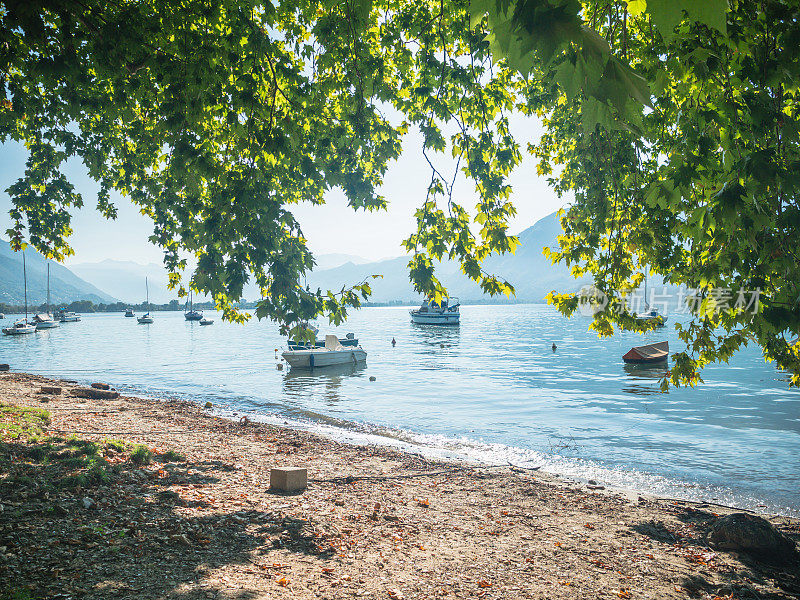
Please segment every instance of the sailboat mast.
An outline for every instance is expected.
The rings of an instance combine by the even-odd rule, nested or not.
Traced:
[[[46,309],[46,313],[49,314],[50,302],[50,264],[48,261],[47,266],[47,294]]]
[[[25,322],[27,323],[28,312],[27,305],[27,283],[26,270],[25,253],[23,250],[23,265],[24,287],[24,294],[25,316]]]
[[[147,277],[146,278],[146,306],[145,308],[149,307],[149,287]]]

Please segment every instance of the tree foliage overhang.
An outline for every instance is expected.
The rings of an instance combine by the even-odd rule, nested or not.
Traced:
[[[743,343],[756,342],[800,383],[800,347],[791,341],[800,331],[798,98],[800,35],[798,7],[792,1],[658,0],[342,0],[338,1],[138,0],[0,0],[0,140],[23,141],[31,153],[24,174],[11,188],[12,242],[19,248],[27,242],[57,260],[69,254],[70,213],[84,203],[62,172],[65,160],[79,159],[99,186],[97,209],[113,219],[112,189],[131,199],[155,224],[151,240],[163,248],[173,287],[180,287],[186,252],[198,260],[188,285],[211,296],[229,319],[244,319],[232,306],[251,277],[264,294],[256,314],[279,321],[284,331],[322,313],[338,323],[371,292],[367,281],[334,292],[310,289],[298,283],[314,263],[291,207],[300,202],[322,203],[327,190],[341,187],[353,209],[384,210],[388,204],[376,191],[409,126],[424,133],[423,155],[452,151],[460,175],[474,181],[479,203],[468,207],[452,196],[452,175],[431,167],[430,185],[417,213],[418,229],[407,240],[410,277],[417,290],[434,298],[446,292],[435,276],[435,260],[450,257],[489,294],[514,293],[512,284],[481,269],[488,254],[513,251],[518,241],[508,233],[508,219],[515,214],[506,177],[521,159],[520,145],[509,129],[508,116],[516,110],[543,118],[547,132],[529,148],[558,193],[574,190],[576,201],[562,217],[564,233],[551,257],[572,266],[575,275],[590,275],[611,301],[592,326],[602,335],[616,327],[643,327],[620,303],[648,269],[673,284],[701,289],[693,322],[681,332],[688,349],[676,356],[672,382],[694,383],[703,364],[729,358]],[[718,290],[761,290],[757,312],[721,305]],[[578,297],[553,293],[550,299],[567,315],[576,310]]]

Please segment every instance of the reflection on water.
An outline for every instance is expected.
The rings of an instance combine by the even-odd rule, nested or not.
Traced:
[[[578,317],[568,320],[547,306],[462,306],[460,327],[412,325],[406,308],[373,308],[356,311],[341,330],[322,325],[320,334],[354,332],[369,355],[366,365],[334,367],[307,372],[277,371],[275,349],[286,345],[274,324],[253,320],[242,326],[224,323],[217,314],[212,328],[184,321],[182,313],[154,313],[155,323],[143,326],[118,314],[85,315],[83,321],[28,336],[0,336],[0,360],[15,369],[88,381],[105,380],[119,388],[151,394],[183,395],[233,411],[270,414],[351,428],[361,431],[391,431],[394,438],[410,439],[494,462],[531,462],[553,471],[661,493],[722,500],[751,507],[766,503],[775,512],[800,512],[800,393],[752,347],[735,356],[729,365],[710,366],[702,373],[705,383],[695,388],[658,389],[664,367],[625,365],[620,357],[632,347],[667,339],[674,350],[683,346],[671,326],[649,334],[625,332],[603,340],[588,330],[589,320]],[[552,440],[570,440],[568,453],[565,446]]]
[[[668,372],[669,366],[667,361],[656,365],[638,364],[623,363],[623,368],[630,380],[622,386],[622,391],[627,393],[644,396],[655,394],[668,394],[670,391],[663,391],[660,389],[660,382]],[[655,386],[651,383],[655,380],[659,385]]]
[[[343,400],[341,393],[343,381],[350,377],[365,377],[367,365],[363,362],[356,364],[350,363],[316,368],[312,370],[304,369],[289,369],[283,377],[283,391],[290,396],[317,396],[329,405],[334,404]]]

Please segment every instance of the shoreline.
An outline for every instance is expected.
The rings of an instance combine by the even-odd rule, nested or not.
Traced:
[[[38,504],[57,502],[66,519],[109,529],[121,521],[128,525],[119,539],[107,547],[93,537],[82,551],[105,569],[81,584],[69,583],[69,575],[89,565],[74,562],[73,544],[63,541],[52,547],[73,557],[54,582],[76,587],[76,597],[301,598],[436,598],[440,597],[535,598],[613,597],[634,598],[737,597],[737,584],[768,598],[788,598],[800,591],[800,578],[782,568],[753,561],[748,555],[708,548],[704,534],[717,516],[737,511],[721,506],[573,484],[539,471],[436,460],[384,446],[353,446],[310,432],[248,420],[239,422],[215,416],[191,401],[121,396],[117,399],[91,400],[70,396],[71,384],[35,375],[0,373],[0,401],[5,406],[32,406],[50,411],[49,435],[74,435],[100,444],[116,438],[185,456],[185,463],[159,461],[137,468],[126,458],[108,482],[76,492],[53,493],[50,497],[3,498],[0,570],[18,569],[16,579],[30,586],[51,558],[28,555],[38,535],[50,536],[50,530],[24,532],[30,539],[7,542],[10,513],[30,504],[31,518],[53,519]],[[309,469],[309,487],[302,495],[279,495],[269,491],[269,467],[300,466]],[[800,540],[800,519],[767,515],[783,532]],[[39,392],[43,385],[61,385],[63,394],[44,396]],[[89,511],[80,505],[86,497],[99,507]],[[143,569],[145,555],[162,562]]]
[[[713,506],[755,514],[800,519],[800,507],[782,506],[764,498],[741,496],[742,503],[720,501],[711,494],[737,493],[730,488],[698,483],[690,479],[683,480],[667,475],[607,467],[593,460],[556,456],[557,464],[528,466],[535,459],[513,462],[506,460],[501,464],[484,455],[493,453],[492,447],[499,447],[512,452],[532,452],[540,455],[539,460],[548,456],[537,450],[475,440],[459,440],[444,437],[449,444],[435,444],[413,439],[428,436],[381,425],[368,425],[314,413],[319,418],[282,415],[232,407],[222,409],[215,403],[211,414],[228,419],[237,420],[244,416],[254,422],[299,431],[351,446],[376,446],[423,457],[428,460],[450,462],[492,468],[505,466],[538,472],[542,477],[550,477],[565,484],[584,488],[594,485],[609,492],[627,497],[644,496],[655,499],[672,500],[689,504]],[[164,391],[144,391],[135,384],[127,383],[121,393],[147,400],[186,402],[198,406],[204,401],[187,398],[192,394],[184,393],[171,395]],[[19,372],[25,374],[55,381],[74,381],[78,384],[88,385],[92,380],[87,378],[67,379],[41,373]],[[639,476],[632,486],[607,480],[603,476],[625,480],[628,474]],[[705,490],[703,494],[688,494],[681,496],[679,488]],[[659,482],[661,489],[646,489],[647,478]],[[595,472],[590,475],[578,471],[590,469]]]
[[[557,472],[547,469],[547,465],[530,467],[522,463],[513,463],[507,460],[501,464],[480,456],[483,452],[479,447],[499,446],[512,451],[523,451],[527,449],[484,442],[478,440],[452,441],[462,447],[455,449],[404,438],[397,434],[406,434],[407,438],[426,435],[376,425],[372,429],[367,425],[335,418],[327,419],[325,415],[316,415],[322,418],[290,416],[231,407],[222,409],[215,403],[209,414],[234,421],[244,417],[253,422],[305,433],[350,446],[374,446],[421,457],[431,461],[464,464],[484,468],[506,467],[538,472],[541,477],[548,477],[565,485],[586,488],[590,487],[626,497],[644,496],[653,499],[716,507],[759,515],[800,520],[800,509],[794,510],[790,507],[772,507],[785,509],[791,512],[770,511],[763,498],[750,498],[749,506],[721,502],[707,494],[714,493],[714,487],[700,498],[684,497],[674,493],[618,484],[603,479],[602,475],[589,475],[573,472],[577,463],[607,475],[633,473],[666,481],[668,488],[704,489],[702,485],[689,480],[674,479],[669,476],[609,468],[590,460],[582,460],[566,457],[556,457],[563,463]],[[123,384],[120,393],[128,397],[150,401],[187,403],[198,408],[203,401],[187,398],[192,395],[185,393],[171,395],[165,391],[144,391],[135,384]],[[44,373],[11,371],[17,374],[40,378],[53,382],[67,382],[75,386],[88,386],[92,379],[84,377],[69,379]],[[715,488],[723,493],[733,491],[725,488]],[[467,449],[476,450],[471,455]],[[529,450],[541,455],[538,450]]]

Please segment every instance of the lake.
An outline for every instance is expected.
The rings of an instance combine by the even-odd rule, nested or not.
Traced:
[[[306,428],[354,443],[385,443],[432,455],[535,467],[567,477],[675,497],[716,502],[800,517],[800,391],[788,388],[788,376],[764,361],[758,347],[747,348],[726,365],[712,365],[703,371],[704,385],[660,392],[658,370],[625,366],[620,358],[631,346],[667,339],[673,352],[682,347],[670,322],[662,331],[645,334],[623,333],[604,341],[588,330],[588,317],[563,318],[551,307],[542,305],[462,306],[462,325],[454,328],[412,325],[406,308],[366,308],[353,314],[344,328],[321,328],[321,334],[354,332],[368,353],[367,366],[303,372],[278,371],[275,349],[286,346],[273,323],[252,321],[243,326],[223,323],[217,314],[211,327],[185,321],[181,312],[154,313],[155,324],[143,326],[121,314],[84,314],[83,321],[27,336],[0,336],[0,362],[9,362],[14,370],[83,381],[105,381],[129,393],[152,396],[174,396],[212,402],[222,415],[239,415]]]

